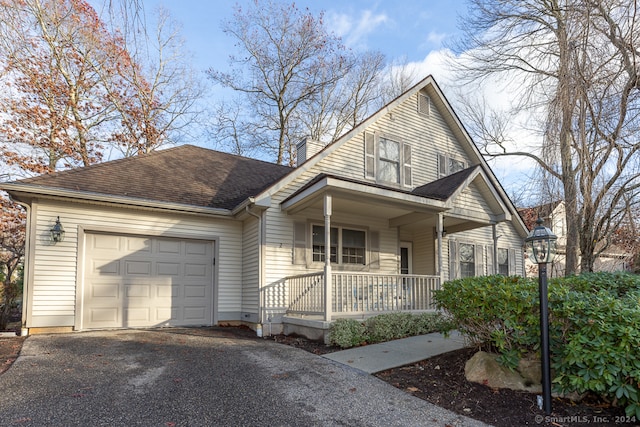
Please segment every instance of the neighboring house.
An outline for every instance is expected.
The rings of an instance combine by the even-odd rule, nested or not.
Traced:
[[[523,245],[528,230],[434,80],[429,76],[329,146],[304,140],[298,148],[298,167],[290,168],[187,145],[143,155],[0,185],[13,199],[28,208],[28,243],[26,261],[23,326],[31,332],[243,323],[267,333],[296,332],[317,338],[337,317],[362,317],[389,311],[420,311],[433,309],[432,293],[443,281],[461,277],[496,273],[524,275]],[[58,217],[66,232],[64,241],[53,243],[49,232]]]
[[[550,228],[557,237],[557,254],[549,270],[550,277],[562,277],[565,273],[566,251],[566,236],[567,230],[565,209],[565,205],[564,201],[555,201],[530,208],[520,209],[519,211],[529,229],[535,228],[536,224],[535,222],[538,217],[542,218],[545,226]],[[608,272],[629,270],[631,260],[633,255],[628,253],[623,249],[612,244],[599,254],[594,263],[594,271],[601,271]],[[530,277],[537,277],[537,266],[528,259],[525,254],[525,263],[526,275]],[[578,266],[580,263],[580,255],[578,258]],[[596,249],[600,250],[601,246]]]

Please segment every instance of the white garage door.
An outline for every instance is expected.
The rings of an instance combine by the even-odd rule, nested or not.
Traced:
[[[213,242],[207,241],[87,233],[86,238],[82,306],[82,329],[154,327],[161,326],[190,326],[211,325],[213,321]]]

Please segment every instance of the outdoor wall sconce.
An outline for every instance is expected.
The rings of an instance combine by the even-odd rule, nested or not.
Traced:
[[[547,276],[547,264],[552,262],[556,253],[556,246],[557,238],[550,229],[542,225],[542,219],[538,217],[537,225],[529,234],[525,240],[525,244],[529,257],[539,268],[539,288],[540,310],[541,361],[543,394],[542,407],[547,415],[551,414],[551,381],[550,366],[549,331],[548,297]]]
[[[62,242],[64,240],[65,232],[65,231],[60,221],[60,220],[59,216],[58,216],[55,223],[51,229],[50,230],[50,236],[51,240],[54,244],[58,242]]]

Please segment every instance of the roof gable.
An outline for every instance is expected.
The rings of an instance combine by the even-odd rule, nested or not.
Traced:
[[[249,197],[254,196],[291,171],[289,167],[211,150],[191,145],[183,145],[173,148],[154,152],[147,154],[98,164],[17,181],[20,185],[54,188],[119,197],[124,197],[220,209],[232,209]]]

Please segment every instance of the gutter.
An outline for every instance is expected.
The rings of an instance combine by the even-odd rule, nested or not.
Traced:
[[[154,201],[154,200],[123,196],[113,196],[100,193],[96,193],[64,189],[49,187],[33,186],[11,183],[0,183],[0,189],[10,193],[19,193],[23,195],[30,195],[34,197],[41,196],[48,196],[49,198],[62,199],[82,200],[92,202],[100,202],[104,203],[155,209],[169,211],[229,217],[233,216],[231,211],[227,209],[213,208],[170,202]]]
[[[25,242],[23,268],[23,285],[22,306],[21,329],[20,336],[28,336],[28,328],[26,328],[27,321],[30,308],[31,285],[32,281],[31,267],[32,263],[31,248],[31,237],[33,234],[30,229],[32,222],[32,210],[30,205],[12,197],[10,198],[19,205],[25,208],[26,212]]]

